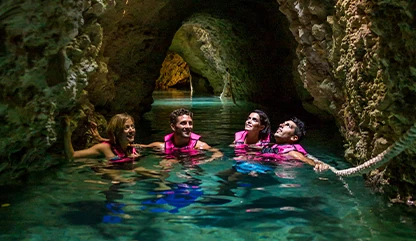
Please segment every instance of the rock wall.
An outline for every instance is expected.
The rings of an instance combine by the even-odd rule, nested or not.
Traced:
[[[346,152],[346,157],[351,160],[364,160],[379,153],[396,140],[416,121],[415,111],[416,93],[415,71],[416,65],[416,31],[414,27],[415,23],[416,5],[415,1],[392,1],[384,2],[362,1],[358,2],[350,1],[339,1],[336,5],[337,12],[334,25],[338,28],[345,29],[344,34],[335,35],[340,56],[334,68],[336,77],[345,80],[345,102],[341,109],[342,129],[348,144]],[[399,189],[399,193],[404,199],[413,194],[416,187],[416,162],[413,157],[416,153],[413,145],[401,156],[389,164],[387,169],[373,172],[370,180],[376,181],[380,184],[391,183],[386,188]]]
[[[63,111],[75,103],[74,97],[82,92],[82,88],[75,88],[72,84],[76,85],[77,78],[72,79],[73,82],[67,82],[70,66],[66,65],[68,63],[64,48],[79,37],[79,30],[83,22],[82,14],[89,6],[83,1],[65,1],[49,3],[42,3],[31,1],[2,1],[0,8],[1,23],[0,28],[0,87],[2,94],[0,105],[0,119],[2,123],[0,141],[0,184],[24,175],[30,168],[31,171],[42,170],[53,164],[55,160],[47,153],[59,137],[56,115],[59,111]]]
[[[298,70],[305,87],[314,98],[314,104],[335,116],[346,141],[345,157],[354,164],[358,164],[380,153],[407,131],[416,119],[414,114],[416,97],[415,69],[416,47],[414,24],[416,20],[414,16],[416,7],[414,1],[324,1],[290,1],[279,0],[280,8],[291,22],[290,28],[298,43],[297,54],[299,59]],[[405,199],[415,194],[416,181],[415,170],[416,165],[414,146],[386,166],[374,171],[370,175],[368,180],[381,191],[388,191],[390,195],[396,193]]]
[[[173,52],[169,51],[167,54],[160,71],[160,75],[156,82],[155,90],[165,90],[177,84],[182,85],[187,85],[190,90],[190,75],[189,64],[183,60],[183,58],[177,54]]]

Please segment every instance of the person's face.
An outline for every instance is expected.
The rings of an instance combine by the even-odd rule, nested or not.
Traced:
[[[119,141],[127,141],[128,143],[132,143],[134,142],[135,134],[136,134],[135,130],[135,126],[133,121],[129,118],[124,124],[123,132],[121,134],[119,139],[121,140]]]
[[[277,130],[274,135],[275,139],[278,144],[293,143],[297,141],[298,140],[298,136],[294,134],[295,130],[297,126],[293,121],[289,120],[290,121],[284,121],[286,122],[280,124],[278,129]]]
[[[261,122],[259,114],[252,112],[248,117],[245,123],[245,130],[248,131],[253,131],[258,132],[264,129],[266,127],[263,125],[261,125]]]
[[[193,127],[193,121],[191,117],[187,115],[177,116],[177,120],[176,124],[171,124],[171,127],[175,134],[176,135],[187,138],[189,138],[191,134]]]

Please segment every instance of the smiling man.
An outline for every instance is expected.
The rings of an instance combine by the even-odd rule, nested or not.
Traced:
[[[181,108],[173,111],[170,115],[170,126],[173,132],[168,134],[164,137],[164,142],[154,142],[147,145],[139,145],[142,147],[146,147],[155,148],[159,150],[164,150],[166,154],[171,154],[176,152],[180,152],[184,153],[188,152],[192,153],[193,150],[208,150],[213,153],[211,159],[222,157],[223,155],[219,150],[210,146],[206,143],[199,140],[201,136],[192,132],[193,128],[193,113],[187,109]]]

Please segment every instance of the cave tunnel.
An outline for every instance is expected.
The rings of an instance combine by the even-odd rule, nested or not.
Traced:
[[[91,110],[103,121],[117,113],[126,112],[138,119],[152,107],[154,93],[163,63],[170,51],[178,54],[188,66],[189,75],[206,87],[205,93],[217,96],[235,96],[237,100],[247,100],[285,112],[296,109],[336,122],[345,141],[345,158],[352,163],[363,162],[384,150],[407,131],[414,122],[414,80],[414,43],[414,1],[385,1],[381,3],[349,1],[345,2],[319,1],[255,0],[190,0],[140,1],[109,0],[105,1],[63,1],[51,2],[47,5],[28,2],[5,2],[0,29],[0,56],[2,60],[1,83],[4,98],[0,110],[3,124],[2,157],[6,161],[0,168],[6,174],[1,180],[8,180],[25,172],[29,163],[40,170],[56,164],[52,159],[44,160],[44,156],[62,151],[60,115],[69,113],[76,127],[73,137],[82,137],[86,130],[82,129]],[[412,175],[414,163],[402,157],[411,163],[389,169],[389,176],[398,176],[393,180],[400,182]],[[411,167],[405,176],[399,171]],[[407,154],[412,158],[415,152],[408,149]],[[227,86],[231,81],[234,87],[232,92]],[[44,161],[36,165],[34,160]],[[409,190],[414,190],[412,183]]]
[[[162,64],[170,52],[178,54],[185,62],[195,79],[204,82],[202,90],[206,94],[229,97],[233,95],[238,100],[246,100],[270,106],[287,106],[302,109],[301,104],[306,92],[296,74],[296,42],[289,29],[289,24],[286,18],[279,10],[279,4],[272,0],[262,1],[211,1],[207,2],[197,1],[178,3],[168,3],[162,6],[153,6],[153,11],[147,11],[145,6],[135,3],[128,7],[132,12],[117,21],[109,21],[115,14],[120,15],[123,8],[116,8],[112,16],[102,16],[104,56],[108,57],[108,79],[114,80],[113,95],[116,102],[94,93],[96,89],[87,86],[91,102],[97,110],[108,117],[121,111],[142,114],[151,109],[152,93],[157,87],[157,82]],[[150,22],[142,23],[143,18],[152,18]],[[226,87],[232,82],[232,92]],[[90,81],[103,81],[96,78]],[[178,74],[177,67],[174,71]],[[156,14],[154,9],[159,10]]]
[[[179,90],[188,91],[191,96],[210,96],[214,95],[213,89],[208,80],[208,79],[197,73],[191,70],[189,65],[180,55],[173,51],[169,51],[164,61],[160,70],[160,76],[156,81],[155,90]]]

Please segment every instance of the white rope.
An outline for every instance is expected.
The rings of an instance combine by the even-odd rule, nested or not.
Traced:
[[[335,168],[327,164],[330,170],[338,176],[354,176],[359,175],[365,172],[369,169],[373,169],[377,168],[386,163],[406,149],[416,140],[416,122],[400,139],[375,157],[355,167],[350,168],[342,170],[338,170]],[[308,157],[315,160],[317,159],[310,155]],[[317,161],[320,162],[322,161]]]

